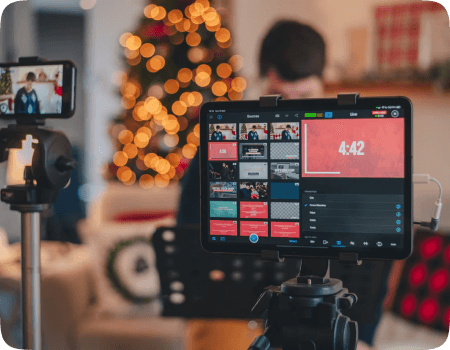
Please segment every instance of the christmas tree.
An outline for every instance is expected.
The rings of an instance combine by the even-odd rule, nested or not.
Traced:
[[[165,187],[172,181],[178,181],[183,175],[191,159],[195,156],[199,142],[199,112],[201,103],[212,100],[241,100],[247,84],[245,80],[234,75],[243,66],[242,57],[237,55],[232,56],[229,49],[231,45],[231,32],[223,26],[227,13],[225,8],[215,9],[208,0],[177,0],[170,1],[156,0],[144,8],[144,15],[135,33],[124,33],[120,38],[128,68],[128,72],[121,75],[122,83],[120,90],[122,97],[123,114],[116,118],[110,130],[110,134],[117,150],[109,167],[108,175],[109,179],[118,179],[130,186],[138,180],[142,188],[150,188],[155,184],[160,187]]]
[[[9,68],[7,68],[3,70],[3,74],[1,74],[0,79],[0,95],[5,95],[12,94],[12,84],[10,72]]]

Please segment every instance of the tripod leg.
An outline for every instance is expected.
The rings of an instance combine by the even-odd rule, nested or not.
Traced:
[[[22,221],[22,309],[23,315],[23,345],[25,349],[42,350],[41,327],[41,277],[40,254],[40,212],[25,212],[21,213]]]

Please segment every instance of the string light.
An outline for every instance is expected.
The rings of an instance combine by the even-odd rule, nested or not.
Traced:
[[[119,151],[115,153],[113,157],[113,161],[116,166],[123,166],[128,162],[128,158],[126,154],[127,153],[121,152],[123,151]]]
[[[164,88],[167,93],[171,94],[175,94],[179,89],[179,84],[177,80],[173,79],[169,79],[164,85]]]
[[[201,41],[201,37],[198,33],[194,32],[190,32],[186,37],[186,43],[190,46],[194,47],[199,45]]]
[[[157,186],[162,188],[167,187],[170,181],[170,179],[168,175],[164,174],[157,174],[155,178],[155,183]]]
[[[154,184],[154,179],[151,175],[147,174],[143,174],[140,178],[139,180],[139,184],[142,188],[147,189],[152,188]]]
[[[173,10],[168,13],[168,18],[171,22],[176,24],[177,23],[181,22],[183,18],[183,14],[180,10],[176,9]]]
[[[228,62],[232,68],[232,69],[234,72],[238,72],[241,68],[242,70],[244,60],[242,56],[238,55],[233,55],[228,61]]]
[[[156,163],[158,160],[158,156],[154,153],[150,153],[145,156],[144,161],[145,165],[149,168],[153,168]]]
[[[123,147],[123,152],[127,155],[128,159],[132,159],[136,157],[138,153],[138,150],[135,144],[130,143]]]
[[[247,83],[245,79],[241,77],[237,77],[232,80],[231,85],[234,90],[238,92],[242,92],[246,89],[247,85]]]
[[[129,37],[128,37],[126,41],[126,47],[130,50],[138,50],[140,47],[142,43],[142,40],[137,36],[133,35]]]
[[[124,184],[130,186],[134,184],[136,180],[136,175],[132,170],[131,172],[131,176],[129,180],[125,181],[123,181]]]
[[[226,84],[223,82],[215,82],[212,87],[212,91],[214,95],[218,96],[222,96],[226,94],[228,89],[227,88]]]
[[[183,146],[182,151],[183,156],[189,159],[195,158],[194,157],[197,151],[197,147],[195,145],[188,143],[187,144]]]
[[[229,30],[225,28],[222,28],[215,32],[215,37],[218,42],[220,42],[224,43],[230,40],[231,36],[230,32]]]
[[[126,73],[118,84],[121,88],[122,106],[130,111],[123,116],[133,116],[131,123],[111,128],[111,135],[124,147],[113,155],[114,164],[119,167],[116,177],[126,185],[132,185],[138,180],[140,188],[165,187],[172,181],[177,181],[183,176],[185,165],[180,166],[181,158],[186,162],[195,156],[199,146],[200,126],[196,118],[197,109],[203,102],[203,95],[198,91],[192,91],[195,87],[189,88],[192,80],[199,87],[211,89],[209,94],[205,91],[206,96],[215,95],[217,101],[234,100],[242,99],[248,83],[242,78],[230,78],[231,74],[243,68],[243,58],[238,55],[232,56],[227,63],[221,63],[214,70],[220,80],[213,76],[212,68],[216,64],[207,65],[216,57],[222,61],[227,52],[216,48],[228,48],[231,44],[231,32],[222,26],[222,16],[227,14],[221,9],[214,9],[207,0],[197,0],[182,11],[176,8],[166,12],[164,7],[151,4],[144,8],[144,15],[148,18],[161,22],[164,33],[173,45],[180,45],[185,39],[188,46],[187,57],[193,64],[198,65],[197,69],[181,68],[174,79],[165,78],[161,83],[158,78],[149,78],[159,80],[151,84],[146,92],[147,96],[142,97],[143,90],[139,82],[128,78]],[[165,57],[170,57],[167,41],[157,45],[142,42],[151,36],[141,30],[139,36],[126,32],[118,39],[128,63],[132,66],[138,65],[145,59],[142,65],[151,73],[156,73],[166,66]],[[214,50],[204,47],[202,43],[204,33],[211,38],[213,33],[216,41]],[[164,96],[181,93],[177,101],[172,98],[170,111],[162,104]],[[156,175],[144,174],[140,177],[126,165],[131,158],[134,167],[142,172],[155,171]],[[164,159],[153,151],[160,147],[170,151]],[[204,24],[207,31],[197,32],[200,24]],[[190,118],[197,121],[191,130],[189,123]],[[185,145],[179,146],[180,139],[184,139]],[[152,30],[153,23],[148,28]],[[181,131],[187,134],[177,134]]]
[[[128,32],[124,33],[120,36],[119,41],[120,45],[124,47],[127,47],[127,44],[126,43],[128,39],[129,38],[133,35],[132,34]]]
[[[155,46],[150,43],[146,43],[142,45],[140,49],[140,53],[143,57],[148,58],[152,56],[155,52]]]
[[[130,168],[126,166],[123,166],[118,169],[116,174],[117,178],[121,181],[126,181],[130,179],[131,179],[132,175],[131,169]]]
[[[181,69],[180,69],[177,75],[177,79],[181,82],[187,83],[188,82],[191,80],[193,75],[191,70],[187,68],[183,68]]]

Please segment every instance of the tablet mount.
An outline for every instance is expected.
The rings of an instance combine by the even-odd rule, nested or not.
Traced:
[[[329,259],[301,259],[301,267],[297,277],[284,282],[279,286],[272,286],[266,287],[251,312],[264,320],[264,333],[254,339],[248,350],[267,350],[273,348],[280,348],[284,350],[319,350],[323,349],[346,350],[356,350],[358,338],[358,324],[342,314],[339,310],[351,308],[357,301],[357,296],[344,288],[341,280],[329,278]],[[348,253],[340,252],[339,261],[344,264],[361,264],[357,253]],[[260,101],[260,107],[276,107],[281,95],[261,96]],[[359,93],[354,94],[338,94],[338,105],[356,104]],[[261,255],[262,259],[276,262],[284,260],[277,251],[262,250]]]
[[[27,349],[42,350],[41,327],[41,285],[40,244],[40,212],[49,208],[56,200],[60,190],[68,184],[72,171],[75,167],[76,163],[72,156],[71,144],[66,136],[62,132],[41,128],[45,123],[44,119],[34,117],[30,116],[16,118],[17,124],[11,124],[6,128],[0,129],[0,163],[8,160],[9,149],[22,149],[22,143],[30,134],[33,139],[33,146],[34,150],[31,165],[25,166],[24,175],[25,185],[9,185],[1,191],[1,201],[10,204],[10,209],[21,213],[22,247],[22,296],[23,328],[23,347]],[[25,57],[19,59],[19,63],[34,64],[45,61],[37,57]]]

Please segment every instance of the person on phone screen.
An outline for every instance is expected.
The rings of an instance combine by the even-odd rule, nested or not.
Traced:
[[[17,114],[40,114],[40,109],[38,97],[36,92],[33,88],[33,84],[36,80],[36,76],[33,72],[29,72],[26,77],[26,81],[25,86],[19,89],[14,100],[14,112]]]
[[[326,46],[323,37],[311,26],[291,20],[282,20],[275,23],[268,32],[261,43],[259,55],[259,75],[262,80],[260,95],[267,95],[280,94],[287,99],[324,98],[324,91],[323,74],[326,56],[325,52]],[[191,224],[200,224],[200,206],[199,197],[200,180],[198,173],[200,165],[198,152],[190,164],[186,175],[181,179],[182,191],[177,219],[178,225]],[[374,301],[377,305],[377,314],[376,321],[370,324],[359,324],[359,339],[370,345],[373,345],[374,337],[381,315],[383,300],[387,290],[387,275],[382,286],[382,291]]]
[[[291,138],[292,138],[290,133],[291,129],[291,127],[288,123],[288,126],[287,124],[285,130],[282,131],[282,140],[291,140]]]
[[[253,125],[252,129],[251,130],[248,134],[248,140],[259,140],[259,136],[256,130],[256,125]]]

